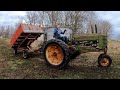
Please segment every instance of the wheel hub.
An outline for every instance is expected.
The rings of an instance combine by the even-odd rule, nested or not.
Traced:
[[[107,58],[103,58],[101,61],[101,65],[103,66],[107,66],[109,64],[109,60]]]
[[[57,65],[61,64],[62,60],[63,62],[64,55],[62,50],[60,46],[53,44],[54,45],[49,45],[46,50],[46,57],[49,63],[51,63],[53,65]]]
[[[57,53],[55,52],[51,55],[53,56],[57,56]]]

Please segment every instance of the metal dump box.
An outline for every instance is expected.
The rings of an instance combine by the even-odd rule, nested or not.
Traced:
[[[23,50],[27,49],[27,45],[28,46],[35,40],[39,37],[40,37],[40,35],[44,33],[43,31],[43,27],[35,26],[36,25],[24,24],[20,24],[17,29],[12,38],[10,42],[11,47],[14,49],[15,53],[16,53],[18,49],[23,49],[21,50],[25,49]]]

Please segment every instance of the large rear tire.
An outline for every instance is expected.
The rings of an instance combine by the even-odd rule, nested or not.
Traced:
[[[67,44],[61,40],[57,39],[52,39],[48,41],[47,41],[43,48],[43,57],[47,65],[49,65],[51,67],[61,69],[65,68],[68,64],[70,60],[70,58],[69,49]]]

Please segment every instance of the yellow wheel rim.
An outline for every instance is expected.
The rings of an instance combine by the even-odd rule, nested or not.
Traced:
[[[103,58],[103,60],[102,58],[100,62],[102,66],[108,66],[109,64],[109,59],[105,58]]]
[[[46,50],[46,57],[48,62],[53,65],[58,65],[62,63],[64,56],[63,51],[60,46],[53,44],[51,45],[49,45]]]

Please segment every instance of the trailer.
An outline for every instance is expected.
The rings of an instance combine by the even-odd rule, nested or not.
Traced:
[[[22,50],[23,54],[23,58],[26,58],[24,59],[28,58],[28,54],[29,52],[33,52],[33,50],[31,50],[30,46],[32,42],[33,42],[39,37],[43,34],[44,34],[43,28],[42,28],[38,26],[31,25],[27,24],[20,24],[14,34],[10,42],[10,44],[13,49],[14,54],[17,54],[19,50],[20,53]],[[40,51],[38,50],[40,49],[36,50],[36,51]]]

